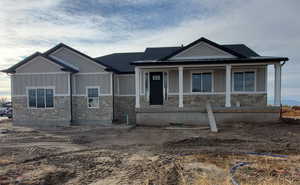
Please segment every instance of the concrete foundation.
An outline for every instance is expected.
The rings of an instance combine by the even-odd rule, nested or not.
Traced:
[[[181,109],[169,111],[156,109],[151,111],[143,109],[137,110],[136,116],[138,126],[139,125],[167,126],[171,123],[182,123],[186,125],[209,125],[208,116],[206,110],[197,108],[193,109],[191,108],[185,109]],[[217,125],[225,123],[236,122],[263,122],[278,121],[280,114],[280,107],[240,107],[226,108],[222,107],[218,108],[214,107],[213,110]]]

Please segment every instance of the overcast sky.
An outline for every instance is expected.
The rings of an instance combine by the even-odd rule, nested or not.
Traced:
[[[185,45],[203,36],[221,44],[244,43],[262,55],[273,56],[285,56],[291,58],[283,68],[282,89],[283,99],[300,100],[300,65],[299,61],[300,57],[300,15],[299,11],[300,5],[300,0],[177,0],[53,0],[0,0],[0,69],[5,69],[36,51],[43,52],[60,42],[65,43],[93,57],[99,56],[115,52],[143,51],[145,47]],[[9,77],[5,74],[0,74],[0,95],[10,95]],[[273,96],[273,67],[269,67],[269,86],[268,90]]]

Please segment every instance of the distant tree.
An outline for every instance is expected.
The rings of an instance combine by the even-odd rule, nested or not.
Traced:
[[[1,106],[8,101],[8,98],[6,97],[0,97],[0,106]]]

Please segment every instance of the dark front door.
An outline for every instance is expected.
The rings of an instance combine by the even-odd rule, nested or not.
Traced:
[[[150,104],[153,105],[162,105],[163,103],[163,73],[161,72],[150,72]]]

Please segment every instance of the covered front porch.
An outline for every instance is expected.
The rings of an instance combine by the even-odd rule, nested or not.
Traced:
[[[251,122],[264,121],[274,121],[278,120],[280,113],[281,73],[281,65],[278,61],[277,63],[243,64],[207,65],[201,65],[159,66],[155,67],[151,66],[140,66],[135,68],[136,100],[136,120],[137,124],[150,125],[167,125],[171,123],[182,123],[190,125],[208,124],[208,119],[206,106],[209,102],[213,108],[213,112],[218,123],[237,121],[247,121]],[[275,78],[274,105],[267,105],[267,92],[268,76],[267,65],[273,65],[275,68]]]
[[[206,65],[156,66],[136,66],[135,71],[136,109],[143,109],[160,108],[164,110],[175,109],[175,107],[179,110],[188,107],[205,107],[207,100],[215,107],[256,107],[267,106],[267,88],[268,82],[267,73],[267,65],[271,65],[266,63],[256,64],[247,64]],[[274,101],[274,106],[280,106],[281,88],[281,64],[278,62],[270,64],[275,66]]]

